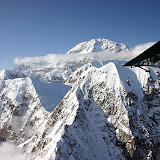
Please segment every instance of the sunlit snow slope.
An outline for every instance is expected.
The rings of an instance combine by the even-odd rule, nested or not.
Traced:
[[[132,69],[123,67],[117,63],[110,62],[99,68],[95,67],[97,64],[96,62],[82,67],[70,76],[70,80],[74,82],[71,90],[66,95],[38,132],[28,141],[24,143],[24,148],[32,158],[37,160],[42,159],[108,159],[140,159],[138,158],[146,159],[151,157],[154,159],[159,157],[159,141],[160,129],[159,125],[160,117],[160,99],[159,95],[160,89],[160,85],[159,68],[150,68],[150,73],[144,71],[138,68]]]
[[[109,51],[114,53],[117,52],[123,51],[127,51],[128,49],[125,45],[121,43],[117,43],[107,39],[97,38],[99,39],[91,39],[93,40],[83,42],[78,44],[66,53],[69,54],[77,54],[75,53],[85,54],[94,52]]]
[[[151,159],[156,160],[160,159],[160,68],[152,67],[145,67],[151,72],[146,72],[139,68],[135,68],[123,67],[124,59],[131,56],[135,55],[135,50],[125,52],[125,46],[123,52],[106,52],[100,53],[95,51],[105,50],[100,43],[103,39],[98,39],[93,42],[97,48],[92,47],[88,50],[84,47],[84,51],[74,54],[70,53],[64,54],[63,59],[61,56],[49,55],[45,57],[35,58],[24,58],[18,62],[26,62],[23,64],[20,63],[14,71],[4,70],[0,72],[0,142],[10,142],[22,149],[26,156],[26,160],[66,160],[70,159],[81,160],[110,160]],[[52,63],[52,59],[56,58],[57,62]],[[144,44],[140,49],[145,49]],[[92,44],[92,40],[86,43]],[[82,54],[85,50],[86,54]],[[88,51],[93,53],[87,53]]]

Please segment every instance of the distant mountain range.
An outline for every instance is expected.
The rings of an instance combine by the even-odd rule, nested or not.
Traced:
[[[112,53],[117,53],[123,51],[127,51],[130,49],[123,44],[121,44],[105,39],[92,39],[92,40],[84,42],[78,44],[70,50],[64,55],[64,57],[71,54],[75,56],[77,58],[72,59],[71,56],[62,59],[62,60],[51,63],[42,62],[38,63],[35,62],[31,63],[24,63],[20,64],[16,67],[16,71],[23,73],[27,76],[35,77],[36,78],[41,79],[48,82],[55,81],[64,82],[69,78],[70,74],[83,65],[95,60],[96,56],[98,58],[96,54],[98,52],[103,52],[107,54]],[[95,55],[95,56],[92,56],[92,54]],[[79,55],[83,54],[82,55],[82,56]],[[79,60],[74,60],[77,59]]]

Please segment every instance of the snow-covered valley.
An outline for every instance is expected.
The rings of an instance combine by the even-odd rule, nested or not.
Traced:
[[[133,68],[123,66],[124,62],[134,57],[135,55],[144,50],[151,44],[141,45],[131,50],[123,44],[118,44],[115,42],[103,39],[99,39],[84,42],[79,44],[62,56],[49,55],[45,57],[35,58],[17,59],[17,67],[12,71],[6,70],[0,71],[0,141],[12,143],[17,147],[22,149],[28,160],[82,160],[86,159],[99,160],[108,160],[153,159],[157,160],[160,159],[160,68],[156,67],[145,67],[151,72],[147,72],[137,67]]]

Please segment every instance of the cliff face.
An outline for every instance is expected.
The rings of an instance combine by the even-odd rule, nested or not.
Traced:
[[[79,106],[75,120],[72,125],[67,127],[58,148],[58,156],[63,159],[69,149],[71,155],[77,159],[81,159],[81,157],[73,147],[82,150],[80,146],[85,146],[87,151],[88,151],[86,157],[91,157],[95,159],[159,159],[159,150],[160,130],[159,126],[160,118],[159,116],[160,100],[159,94],[160,90],[159,75],[157,71],[151,69],[150,74],[140,69],[131,70],[116,64],[110,63],[98,69],[93,67],[92,67],[85,73],[81,72],[83,80],[78,82],[80,91],[78,95]],[[71,146],[69,146],[67,142],[71,142]]]
[[[1,141],[6,141],[13,142],[17,144],[19,144],[27,140],[34,135],[37,130],[42,123],[48,115],[47,111],[42,106],[34,88],[32,82],[30,78],[17,78],[13,79],[3,80],[0,83],[0,105],[1,103],[0,112],[0,137]]]

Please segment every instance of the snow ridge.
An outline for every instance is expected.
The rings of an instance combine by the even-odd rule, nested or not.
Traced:
[[[48,159],[70,159],[68,158],[77,159],[86,159],[89,157],[92,159],[116,159],[127,159],[143,157],[145,158],[150,157],[159,157],[156,154],[159,150],[157,138],[159,139],[160,128],[159,127],[159,116],[158,116],[160,104],[158,93],[160,89],[158,68],[150,68],[151,74],[139,68],[132,69],[124,67],[117,63],[111,62],[105,64],[100,67],[99,62],[93,62],[80,68],[71,75],[70,80],[74,79],[72,87],[68,92],[61,102],[53,111],[43,124],[40,130],[27,141],[22,146],[31,157],[31,159],[39,160]],[[156,153],[152,148],[153,146],[156,150]],[[154,115],[157,115],[155,119],[153,120]],[[152,94],[154,89],[154,96]],[[142,138],[144,142],[142,144]]]

